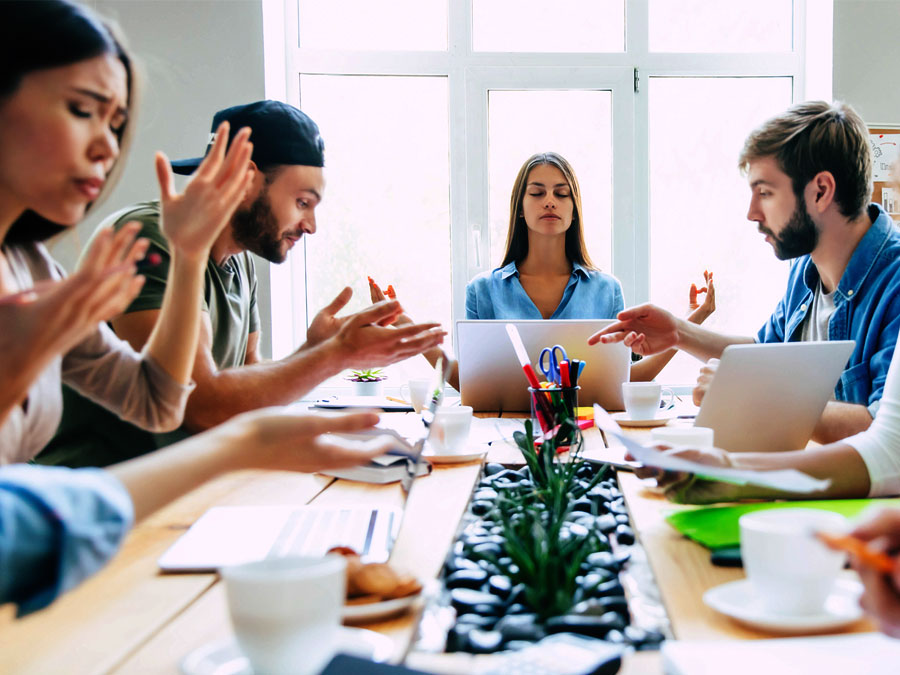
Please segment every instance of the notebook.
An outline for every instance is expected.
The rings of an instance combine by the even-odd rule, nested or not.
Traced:
[[[769,502],[679,510],[665,517],[669,524],[682,534],[708,548],[713,549],[736,546],[740,543],[738,520],[745,513],[776,508],[816,508],[839,513],[850,518],[856,517],[869,508],[900,508],[900,497],[880,499],[815,500],[807,501]]]

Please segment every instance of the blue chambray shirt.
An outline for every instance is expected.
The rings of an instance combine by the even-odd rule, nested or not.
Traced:
[[[71,589],[100,568],[114,555],[133,520],[133,509],[129,494],[110,473],[97,469],[74,469],[18,464],[0,467],[0,604],[16,602],[18,617],[43,608],[61,594]]]
[[[829,340],[856,340],[855,347],[834,391],[836,400],[866,405],[873,417],[878,408],[900,328],[900,232],[886,212],[878,204],[869,204],[868,214],[873,223],[857,246],[834,293],[835,309],[829,323]],[[816,266],[808,255],[799,258],[792,264],[786,293],[765,325],[760,329],[757,338],[760,342],[800,341],[802,323],[807,315],[819,278]]]
[[[523,288],[519,280],[517,265],[513,262],[505,266],[476,276],[466,287],[466,315],[469,320],[542,319],[542,315]],[[549,319],[611,319],[624,309],[624,300],[620,283],[615,277],[596,270],[591,270],[573,262],[573,268],[559,305]]]

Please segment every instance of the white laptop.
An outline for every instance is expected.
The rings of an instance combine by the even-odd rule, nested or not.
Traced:
[[[388,560],[398,534],[408,498],[422,462],[421,454],[431,430],[435,412],[440,405],[444,387],[446,359],[438,359],[434,372],[433,395],[422,412],[423,433],[413,446],[401,441],[392,453],[405,459],[405,471],[400,480],[403,493],[403,508],[330,507],[298,506],[224,506],[210,508],[158,560],[159,568],[166,572],[210,572],[226,566],[270,558],[301,556],[320,556],[335,546],[347,546],[357,551],[365,562],[384,562]]]
[[[461,403],[472,407],[477,411],[530,412],[528,385],[505,328],[508,323],[516,326],[539,379],[545,379],[537,365],[542,348],[558,344],[564,347],[569,358],[582,360],[587,364],[579,380],[579,407],[598,403],[608,410],[624,410],[621,385],[630,378],[631,350],[621,344],[591,346],[586,343],[590,336],[614,322],[607,320],[463,320],[456,323],[456,347],[458,356]]]
[[[852,352],[855,342],[851,341],[803,342],[733,345],[726,348],[695,420],[695,425],[713,428],[715,446],[730,451],[785,451],[805,448],[817,423]]]

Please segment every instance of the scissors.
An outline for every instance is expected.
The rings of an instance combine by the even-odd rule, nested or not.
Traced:
[[[545,376],[547,380],[562,385],[559,365],[563,361],[569,360],[565,350],[561,345],[557,344],[552,347],[543,348],[540,354],[538,365],[541,371]],[[547,357],[545,366],[545,354]]]

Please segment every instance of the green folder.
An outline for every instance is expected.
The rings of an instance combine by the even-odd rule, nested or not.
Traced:
[[[665,517],[669,524],[682,534],[710,549],[738,546],[740,541],[738,521],[741,515],[756,511],[781,508],[812,508],[835,512],[852,518],[869,508],[887,507],[900,508],[900,497],[889,499],[859,499],[755,503],[730,506],[711,507],[677,511]]]

